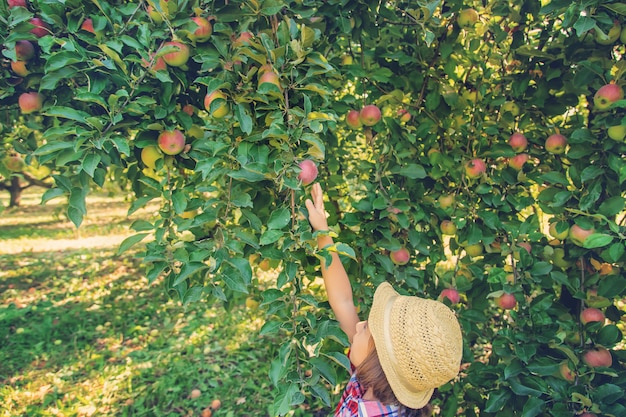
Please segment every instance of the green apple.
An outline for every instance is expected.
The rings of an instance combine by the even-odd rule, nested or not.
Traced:
[[[442,234],[452,236],[456,234],[457,230],[457,228],[455,224],[450,220],[443,220],[440,224],[440,229],[442,233]]]
[[[623,142],[626,137],[626,125],[614,125],[616,126],[612,126],[607,129],[607,133],[609,137],[610,138],[616,141]]]
[[[478,12],[472,8],[468,8],[461,11],[457,17],[457,21],[458,25],[462,28],[470,28],[474,26],[478,22],[479,18]]]
[[[620,24],[616,21],[613,26],[609,29],[608,33],[604,33],[603,31],[596,27],[594,31],[594,38],[597,43],[603,45],[611,45],[617,41],[620,37],[622,29]]]

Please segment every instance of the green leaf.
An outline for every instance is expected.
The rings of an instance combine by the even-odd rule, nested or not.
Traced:
[[[81,55],[75,52],[67,51],[62,51],[49,56],[45,62],[45,72],[48,73],[64,68],[76,63],[83,61],[84,59]]]
[[[139,233],[128,237],[123,240],[118,249],[117,254],[119,255],[126,251],[136,244],[140,242],[146,237],[151,234],[149,233]]]
[[[609,347],[614,345],[622,340],[623,336],[621,331],[615,324],[609,324],[604,326],[599,330],[596,342],[601,345]]]
[[[181,283],[191,276],[195,274],[208,268],[207,264],[200,262],[190,262],[183,264],[178,275],[174,281],[172,285],[174,287]]]
[[[76,143],[70,142],[65,142],[56,141],[48,143],[41,146],[35,150],[34,155],[45,155],[56,152],[60,150],[73,149]]]
[[[626,3],[605,3],[601,4],[601,7],[604,7],[614,12],[623,16],[626,16]]]
[[[580,16],[576,22],[573,26],[576,31],[577,36],[579,37],[595,27],[597,22],[592,17],[586,16]]]
[[[239,122],[241,130],[245,133],[249,135],[252,131],[253,127],[253,121],[251,117],[247,112],[245,107],[241,104],[237,104],[235,107],[235,116]]]
[[[619,386],[614,384],[607,383],[597,387],[595,392],[594,399],[598,400],[602,403],[611,404],[624,399],[624,393],[623,388]]]
[[[613,236],[605,234],[599,233],[594,233],[586,238],[584,242],[584,248],[590,249],[602,247],[607,246],[614,240]]]
[[[534,417],[542,414],[546,407],[546,403],[541,398],[535,397],[530,397],[524,405],[522,412],[522,417]]]
[[[626,287],[626,278],[622,277],[618,275],[611,275],[599,281],[598,288],[598,296],[603,297],[612,298],[622,296]]]
[[[222,272],[220,276],[224,282],[231,290],[242,293],[247,294],[248,290],[246,284],[240,275],[233,270],[227,270]]]
[[[283,235],[285,233],[279,230],[275,230],[269,229],[264,232],[261,237],[259,241],[260,245],[268,245],[274,243],[280,239]]]
[[[188,288],[183,297],[182,302],[184,306],[188,306],[190,304],[201,300],[204,292],[204,286],[194,286],[189,288]]]
[[[182,214],[185,210],[187,206],[187,198],[184,192],[180,190],[176,190],[172,195],[172,205],[176,214]]]
[[[55,117],[63,118],[73,120],[85,124],[87,124],[86,118],[90,116],[88,113],[68,107],[62,106],[52,106],[54,107],[47,108],[44,114],[48,116]]]
[[[262,336],[267,335],[273,335],[277,334],[279,330],[282,326],[282,323],[277,321],[266,321],[261,328],[258,334]]]
[[[237,269],[241,278],[243,279],[244,284],[249,285],[251,281],[252,277],[252,270],[249,262],[247,259],[239,258],[230,258],[225,260],[225,262],[231,265]],[[243,292],[247,292],[247,288],[246,290]]]
[[[324,385],[320,384],[315,384],[310,386],[311,392],[324,403],[327,407],[331,407],[331,400],[328,391]]]
[[[51,200],[65,195],[65,191],[59,188],[53,188],[46,190],[43,194],[41,200],[41,204],[44,204]]]
[[[508,380],[512,390],[516,395],[523,396],[531,396],[540,397],[544,391],[529,386],[525,383],[538,379],[536,378],[525,378],[523,383],[521,379],[515,378]]]
[[[295,383],[291,383],[286,390],[282,391],[275,397],[273,405],[274,407],[274,412],[273,414],[282,416],[288,413],[292,408],[294,402],[294,398],[299,392],[297,385]]]
[[[425,170],[423,166],[416,164],[410,164],[401,167],[397,166],[391,169],[391,172],[412,179],[424,179],[427,175]]]
[[[321,357],[314,357],[309,361],[331,385],[335,385],[337,381],[337,377],[335,369],[324,359]]]
[[[615,196],[606,200],[600,205],[599,210],[600,213],[607,217],[612,217],[623,211],[625,207],[625,201],[626,201],[623,197],[619,196]]]
[[[511,399],[511,394],[509,391],[502,389],[496,390],[492,390],[489,394],[485,407],[485,412],[494,413],[502,409],[507,402]]]
[[[596,178],[599,176],[604,174],[604,169],[600,167],[593,165],[587,167],[582,171],[581,176],[581,180],[583,183]]]
[[[275,210],[271,213],[270,218],[267,224],[268,229],[281,229],[285,227],[290,224],[291,218],[291,214],[288,208],[282,208],[281,209]]]
[[[82,164],[82,168],[89,176],[93,178],[96,169],[101,160],[101,156],[98,154],[88,154],[85,158]]]

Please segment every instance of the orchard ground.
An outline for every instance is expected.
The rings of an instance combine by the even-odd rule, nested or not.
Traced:
[[[62,214],[61,201],[39,206],[41,191],[28,190],[19,209],[7,210],[6,195],[1,195],[4,210],[0,218],[0,383],[0,417],[41,415],[110,416],[199,416],[217,398],[223,404],[212,416],[262,416],[273,399],[268,376],[269,364],[281,343],[257,334],[264,321],[263,309],[238,307],[228,311],[222,306],[199,302],[184,306],[164,293],[160,280],[149,286],[135,251],[117,255],[118,246],[129,233],[128,226],[132,220],[126,216],[127,206],[123,199],[97,193],[88,199],[88,215],[80,229],[76,229]],[[309,404],[292,411],[291,415],[322,416],[330,413],[319,404]],[[151,216],[159,207],[151,206],[131,216]],[[258,272],[270,280],[276,271]],[[192,390],[200,390],[200,397],[192,398]]]

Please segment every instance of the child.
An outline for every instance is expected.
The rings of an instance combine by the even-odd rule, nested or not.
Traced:
[[[371,309],[367,321],[359,321],[348,276],[337,254],[333,252],[331,264],[327,265],[322,261],[321,269],[330,305],[342,329],[347,335],[350,342],[349,358],[354,369],[334,416],[345,417],[374,417],[381,416],[398,417],[429,416],[432,412],[429,402],[434,390],[455,377],[459,372],[462,353],[462,339],[460,326],[453,312],[446,306],[438,301],[401,295],[394,290],[389,283],[384,282],[376,289]],[[329,230],[323,204],[323,192],[321,186],[317,183],[312,186],[311,199],[305,200],[309,221],[315,231]],[[320,249],[333,244],[332,237],[320,235],[317,242]]]

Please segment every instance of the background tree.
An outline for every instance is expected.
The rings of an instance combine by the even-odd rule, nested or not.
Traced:
[[[466,345],[462,376],[439,391],[436,401],[441,415],[575,415],[587,410],[602,415],[623,415],[623,367],[624,227],[625,133],[623,89],[624,4],[613,2],[485,2],[247,1],[212,2],[174,0],[154,2],[7,2],[2,13],[3,75],[0,96],[5,114],[41,133],[41,142],[17,136],[10,144],[26,163],[48,166],[55,182],[42,199],[67,198],[67,215],[78,227],[85,213],[85,195],[110,178],[135,195],[130,213],[156,199],[162,203],[158,218],[134,222],[137,234],[122,243],[121,251],[149,237],[144,255],[150,281],[164,276],[165,287],[186,303],[200,300],[221,301],[227,308],[250,298],[260,301],[268,316],[260,334],[281,342],[269,376],[276,387],[273,414],[282,414],[313,396],[330,405],[337,399],[332,387],[346,379],[346,341],[316,293],[317,258],[333,250],[343,254],[359,300],[370,300],[375,286],[385,279],[409,293],[435,298],[444,291],[463,324]],[[327,207],[339,244],[314,254],[313,237],[303,212],[306,185],[316,174],[301,161],[313,161],[330,199]],[[267,265],[276,270],[276,282],[260,281],[254,271]],[[580,316],[592,307],[601,310],[602,321]]]

